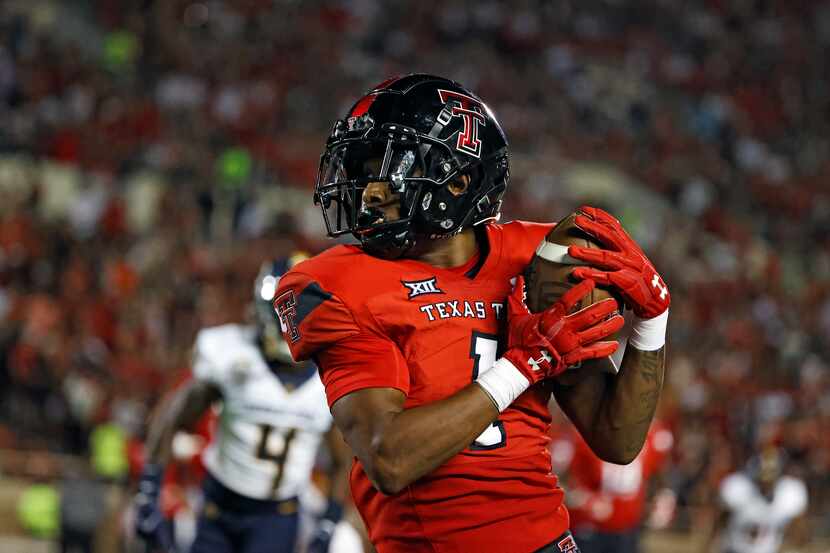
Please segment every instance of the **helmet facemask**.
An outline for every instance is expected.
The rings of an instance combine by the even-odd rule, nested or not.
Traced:
[[[411,228],[418,199],[424,186],[430,184],[424,176],[424,161],[414,131],[393,125],[379,136],[375,132],[367,136],[349,137],[331,142],[322,156],[315,195],[315,203],[321,205],[326,226],[330,237],[350,233],[374,254],[391,258],[398,257],[412,246],[414,238]],[[364,202],[364,192],[373,182],[385,185],[391,198],[398,201],[397,216]]]

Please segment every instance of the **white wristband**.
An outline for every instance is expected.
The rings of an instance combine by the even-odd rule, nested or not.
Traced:
[[[664,346],[666,333],[668,316],[669,311],[667,308],[662,314],[650,319],[642,319],[635,316],[634,318],[628,343],[635,348],[642,351],[654,351],[659,349]]]
[[[530,382],[508,359],[499,358],[490,369],[480,375],[476,381],[493,400],[500,412],[504,411],[511,403],[529,387]]]

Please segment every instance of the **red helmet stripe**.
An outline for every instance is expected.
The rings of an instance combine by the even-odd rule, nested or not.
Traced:
[[[365,114],[377,96],[374,92],[365,96],[359,100],[352,110],[349,115],[351,117],[359,117]]]
[[[376,85],[369,94],[360,99],[349,114],[350,117],[359,117],[365,114],[376,98],[378,92],[387,88],[400,79],[400,76],[393,76]]]
[[[372,90],[377,91],[385,89],[392,85],[396,81],[400,80],[401,76],[397,75],[387,79],[375,86]]]

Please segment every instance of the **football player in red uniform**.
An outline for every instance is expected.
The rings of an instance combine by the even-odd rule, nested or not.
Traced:
[[[281,279],[274,304],[295,360],[316,359],[335,421],[357,458],[350,473],[353,496],[379,553],[488,553],[573,552],[579,550],[568,530],[568,516],[547,449],[548,401],[552,391],[593,449],[606,460],[629,463],[639,452],[655,407],[663,377],[665,325],[669,292],[647,258],[608,213],[584,207],[576,222],[609,249],[586,251],[571,246],[569,253],[591,265],[574,271],[578,283],[546,311],[531,315],[523,303],[523,271],[552,225],[521,222],[497,224],[502,199],[509,180],[507,140],[492,112],[476,95],[453,81],[425,74],[390,78],[357,101],[344,119],[336,122],[323,154],[314,195],[331,236],[351,233],[359,244],[337,246],[296,266]],[[604,340],[623,325],[613,298],[570,313],[596,282],[613,287],[639,316],[618,376],[590,372],[569,386],[553,380],[568,367],[589,359],[607,359],[618,343]]]
[[[673,437],[669,429],[656,420],[652,425],[643,448],[634,460],[626,465],[609,463],[598,458],[580,436],[571,427],[554,439],[552,445],[554,467],[561,473],[567,472],[568,506],[573,533],[583,553],[638,553],[640,532],[644,521],[649,483],[664,467],[673,443]]]

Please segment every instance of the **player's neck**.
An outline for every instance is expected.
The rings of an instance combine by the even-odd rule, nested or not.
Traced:
[[[449,268],[461,266],[470,260],[480,250],[473,228],[469,228],[456,235],[447,239],[423,241],[424,249],[416,253],[413,257],[419,260],[439,268]]]

